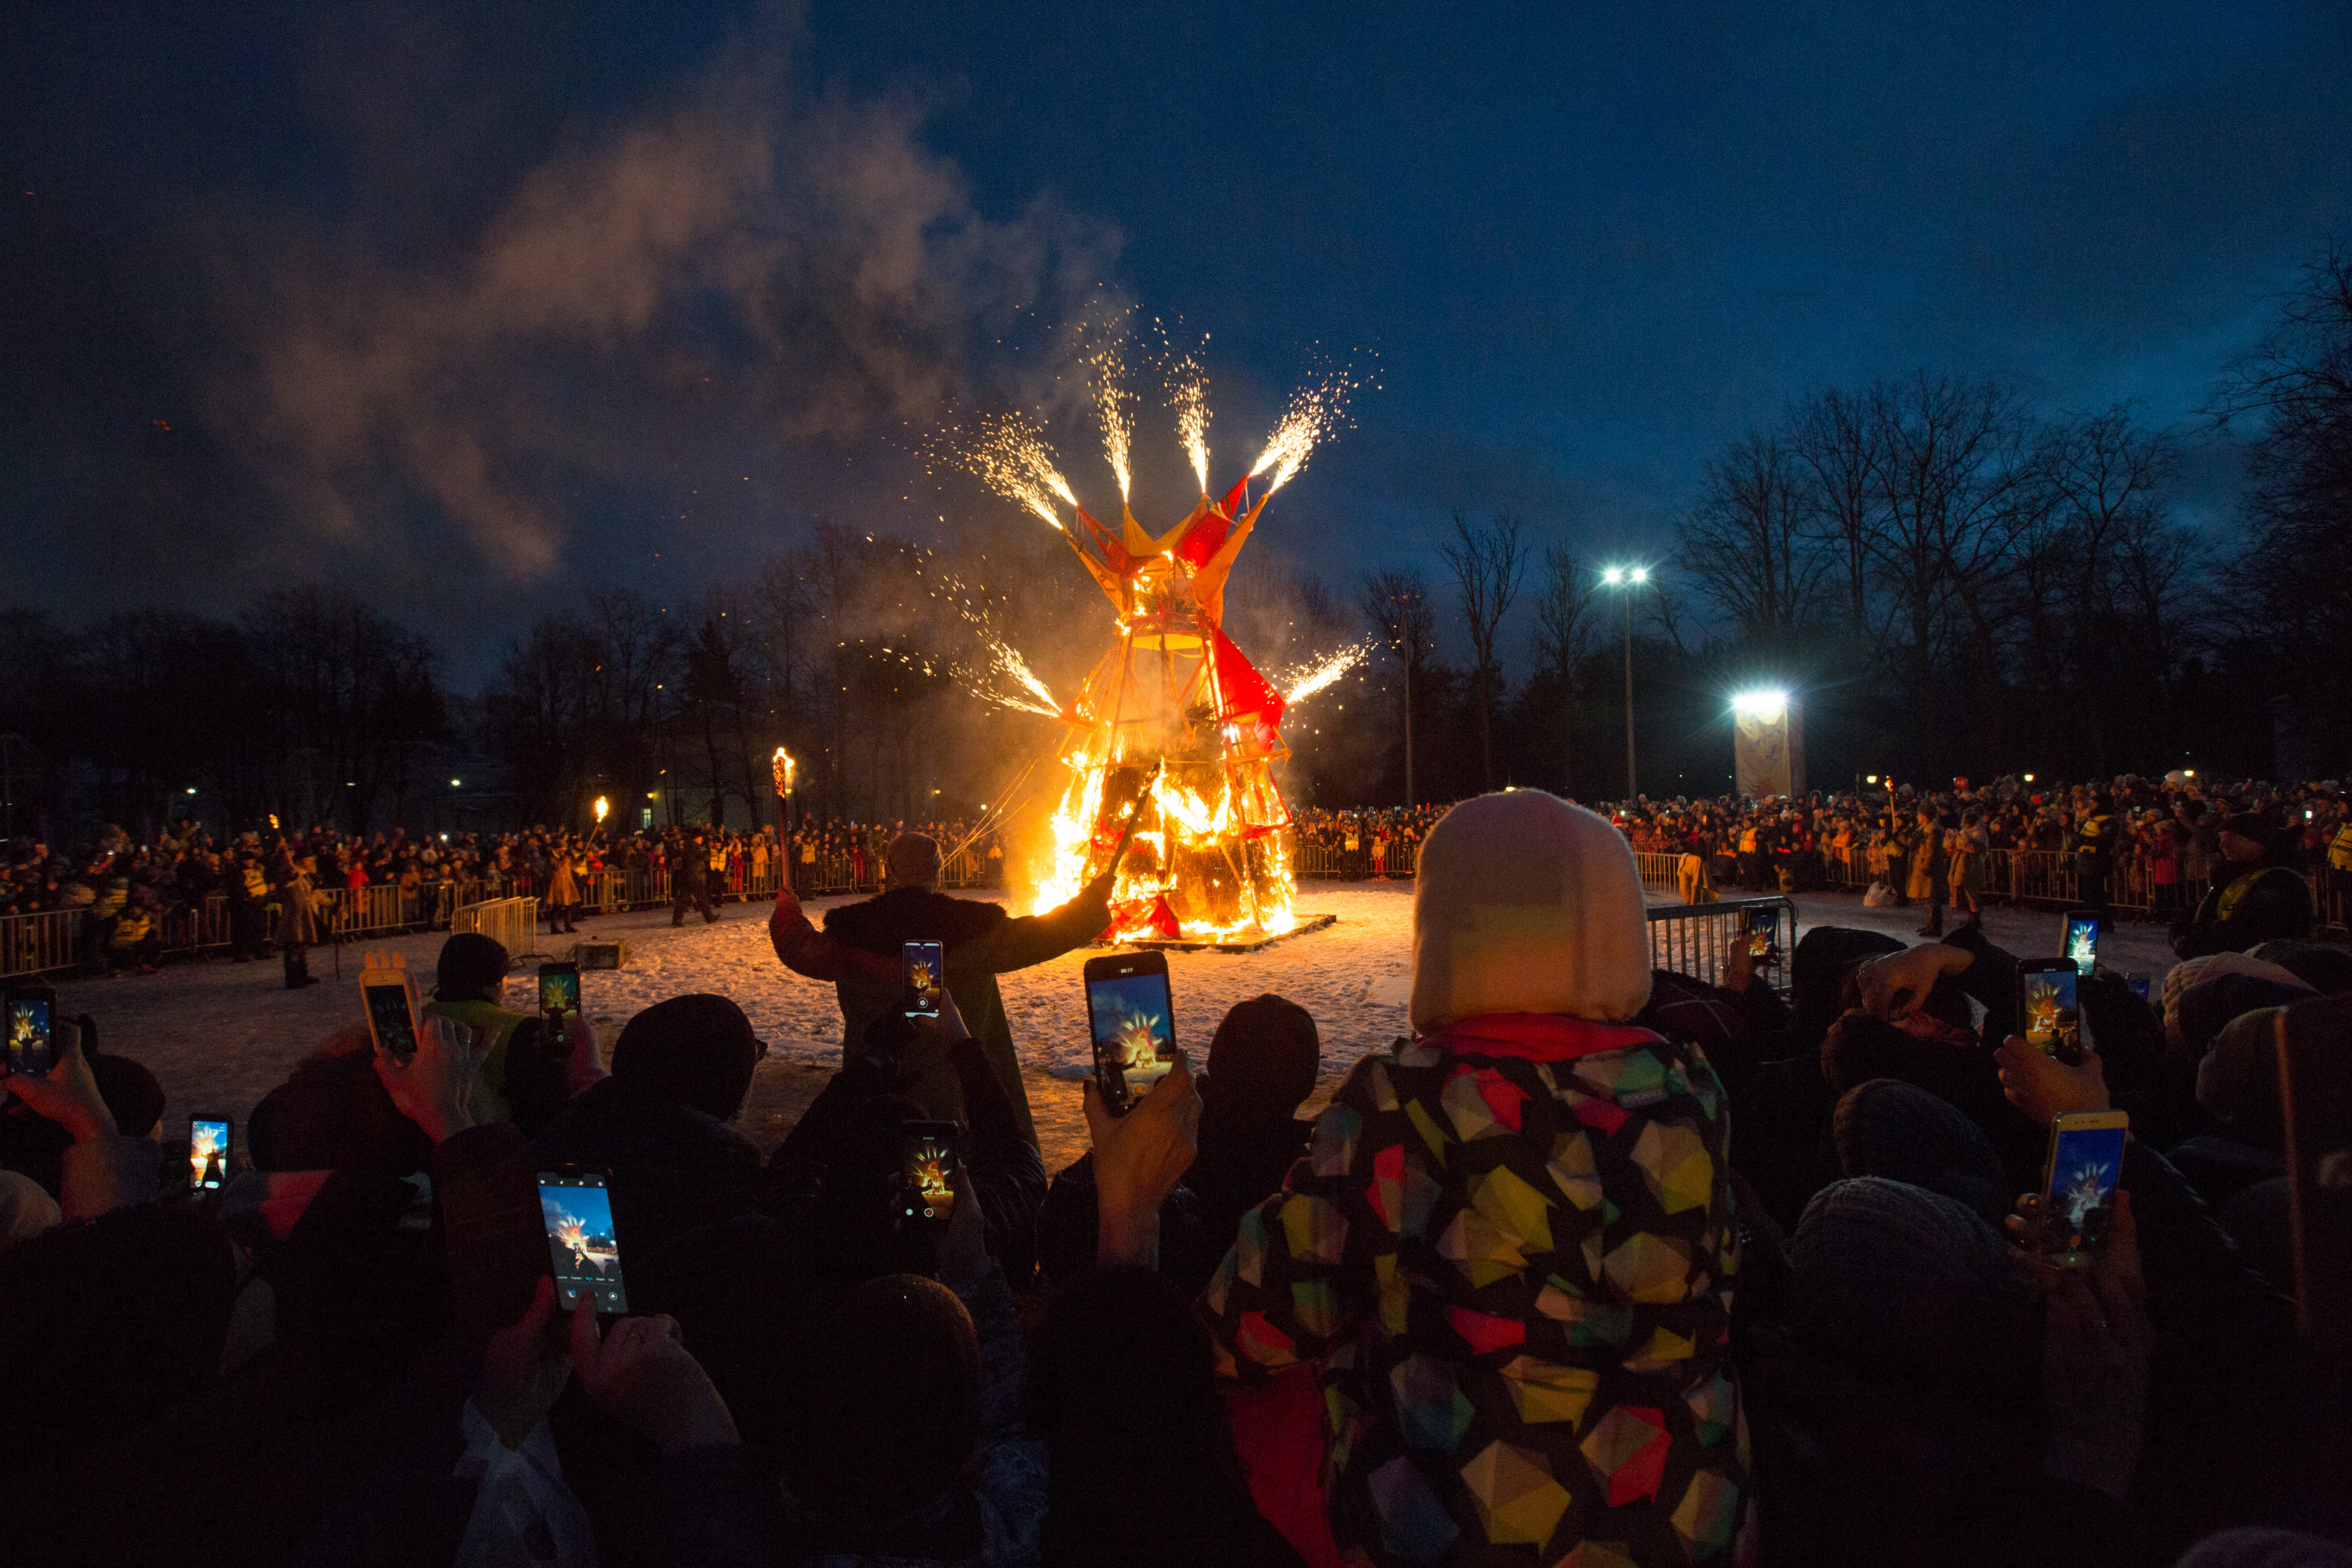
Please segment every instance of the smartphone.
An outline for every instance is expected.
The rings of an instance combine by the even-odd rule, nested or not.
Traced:
[[[605,1171],[569,1167],[538,1173],[539,1196],[559,1307],[570,1311],[586,1296],[600,1314],[619,1315],[628,1310]]]
[[[2075,964],[2078,973],[2084,976],[2092,975],[2095,967],[2099,917],[2094,910],[2073,910],[2066,913],[2063,953]]]
[[[2280,1010],[2275,1022],[2289,1203],[2289,1242],[2299,1325],[2307,1342],[2336,1357],[2352,1342],[2352,994],[2336,994],[2297,1003]]]
[[[940,1016],[940,1000],[943,990],[943,945],[937,942],[908,942],[903,944],[904,975],[909,998],[906,1009],[908,1016],[934,1018]]]
[[[418,1026],[404,970],[375,969],[362,973],[361,986],[365,1014],[376,1048],[404,1062],[413,1059],[418,1047]]]
[[[1746,912],[1746,919],[1749,956],[1761,960],[1769,956],[1775,952],[1780,910],[1776,906],[1750,907]]]
[[[558,1013],[576,1017],[581,1011],[579,967],[575,962],[553,962],[541,964],[538,969],[539,985],[539,1012],[543,1018]]]
[[[1097,1091],[1111,1116],[1121,1116],[1172,1068],[1175,1048],[1170,986],[1165,956],[1155,951],[1092,958],[1083,966]]]
[[[2072,1065],[2080,1062],[2083,1052],[2083,1031],[2077,990],[2080,973],[2070,959],[2022,961],[2020,966],[2019,1017],[2021,1035],[2030,1043],[2058,1060]]]
[[[945,1227],[952,1218],[955,1198],[953,1181],[959,1160],[960,1126],[953,1121],[924,1121],[902,1123],[902,1177],[900,1213],[905,1219],[928,1226]]]
[[[47,1079],[55,1064],[55,992],[43,984],[30,984],[11,986],[7,993],[8,1030],[6,1068],[9,1072],[34,1079]]]
[[[2114,1208],[2129,1118],[2123,1110],[2062,1113],[2053,1118],[2041,1196],[2041,1249],[2053,1262],[2070,1267],[2085,1263],[2103,1247]]]
[[[190,1190],[217,1192],[225,1185],[232,1148],[232,1125],[226,1117],[198,1116],[192,1118],[190,1145]]]

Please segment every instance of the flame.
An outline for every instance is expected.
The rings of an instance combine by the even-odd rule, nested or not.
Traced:
[[[1314,447],[1344,425],[1347,404],[1358,383],[1352,371],[1343,368],[1294,393],[1286,411],[1268,438],[1265,448],[1251,470],[1252,477],[1274,470],[1268,492],[1280,488],[1304,466]]]
[[[1276,935],[1294,928],[1296,883],[1278,834],[1244,840],[1233,792],[1220,787],[1213,802],[1171,775],[1164,763],[1143,794],[1139,821],[1114,882],[1112,941],[1136,941],[1158,936],[1151,916],[1158,900],[1177,903],[1179,879],[1173,868],[1176,852],[1213,852],[1248,861],[1250,843],[1257,845],[1264,870],[1253,878],[1236,919],[1224,921],[1179,916],[1179,932],[1185,941],[1217,941],[1238,935]],[[1103,807],[1108,765],[1074,760],[1074,775],[1049,823],[1051,849],[1030,901],[1031,912],[1044,913],[1076,896],[1118,839],[1118,816],[1106,820]]]

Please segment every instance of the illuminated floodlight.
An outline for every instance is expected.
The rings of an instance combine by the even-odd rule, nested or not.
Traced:
[[[1757,689],[1735,694],[1732,700],[1733,712],[1738,717],[1754,719],[1768,723],[1780,721],[1787,712],[1789,698],[1786,690],[1779,689]]]
[[[1613,586],[1622,584],[1626,575],[1622,568],[1612,567],[1605,570],[1603,574],[1603,580],[1606,584]]]
[[[2022,782],[2029,784],[2035,782],[2035,773],[2028,772],[2021,774]]]
[[[1649,574],[1647,567],[1634,567],[1631,573],[1631,580],[1635,585],[1644,584],[1648,580]]]
[[[1865,775],[1865,783],[1874,786],[1879,783],[1879,775],[1874,773]]]

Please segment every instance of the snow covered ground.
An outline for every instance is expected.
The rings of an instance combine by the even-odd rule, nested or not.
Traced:
[[[61,1013],[93,1015],[103,1049],[139,1058],[155,1072],[168,1097],[164,1137],[184,1138],[191,1113],[229,1114],[241,1125],[256,1102],[326,1036],[359,1021],[360,948],[386,945],[428,976],[443,936],[432,934],[355,945],[342,953],[340,979],[329,951],[315,952],[310,967],[325,983],[302,993],[283,990],[279,964],[212,962],[173,966],[152,976],[70,980],[59,984]],[[837,1062],[842,1032],[831,989],[784,971],[766,941],[766,905],[726,905],[717,924],[670,929],[667,910],[589,920],[578,939],[540,936],[542,956],[562,956],[573,940],[627,942],[629,967],[583,975],[583,1003],[609,1042],[631,1016],[658,999],[711,990],[734,997],[770,1046],[740,1124],[763,1145],[779,1141]],[[1219,1018],[1236,1002],[1270,991],[1307,1006],[1322,1031],[1322,1097],[1357,1059],[1408,1031],[1411,883],[1308,883],[1299,890],[1298,910],[1337,914],[1338,924],[1254,953],[1170,953],[1178,1038],[1200,1058]],[[1084,1150],[1077,1087],[1090,1067],[1080,980],[1083,950],[1001,981],[1049,1170]],[[1865,926],[1907,936],[1923,917],[1918,910],[1866,910],[1853,895],[1809,895],[1799,900],[1801,930],[1821,923]],[[2023,954],[2056,954],[2062,918],[2053,912],[1992,910],[1985,917],[1991,939]],[[2158,927],[2124,926],[2103,944],[2102,958],[2117,968],[2160,973],[2171,963]],[[834,900],[816,900],[810,912],[818,920]]]

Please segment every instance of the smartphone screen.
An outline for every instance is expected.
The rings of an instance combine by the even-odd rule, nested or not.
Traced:
[[[1774,907],[1750,908],[1747,912],[1749,954],[1757,959],[1765,957],[1773,952],[1778,926],[1779,910]]]
[[[42,996],[17,996],[8,999],[8,1070],[33,1079],[47,1078],[55,1060],[53,1042],[54,1000]]]
[[[567,1311],[576,1306],[584,1293],[601,1314],[626,1313],[627,1304],[605,1176],[600,1172],[541,1172],[537,1182],[559,1306]]]
[[[542,1016],[560,1013],[575,1016],[580,1011],[580,974],[573,964],[542,966],[539,975],[539,1007]]]
[[[2082,1028],[2077,995],[2078,971],[2068,962],[2048,967],[2021,970],[2021,1031],[2028,1043],[2062,1061],[2078,1060],[2082,1047]]]
[[[1126,973],[1088,974],[1087,984],[1097,1089],[1111,1114],[1121,1115],[1172,1068],[1175,1046],[1169,981],[1163,962]]]
[[[945,1226],[952,1217],[955,1199],[953,1179],[957,1164],[958,1124],[946,1121],[919,1121],[903,1124],[902,1134],[904,1153],[902,1212],[906,1217],[929,1226]]]
[[[226,1119],[200,1117],[192,1119],[190,1146],[190,1189],[199,1191],[219,1191],[225,1184],[231,1147],[231,1124]]]
[[[2113,1210],[2126,1130],[2120,1113],[2091,1113],[2100,1121],[2115,1125],[2069,1126],[2074,1118],[2061,1116],[2054,1123],[2042,1205],[2043,1249],[2053,1256],[2080,1258],[2089,1256],[2102,1245]]]
[[[2095,968],[2098,922],[2095,915],[2070,915],[2066,919],[2063,953],[2074,963],[2079,974],[2088,976]]]
[[[906,983],[910,997],[907,1009],[910,1016],[935,1017],[940,1016],[943,981],[943,946],[937,942],[908,942],[904,943],[904,962]]]
[[[380,1048],[404,1059],[414,1057],[418,1047],[406,984],[397,980],[383,983],[362,983],[362,988],[370,1023]]]

